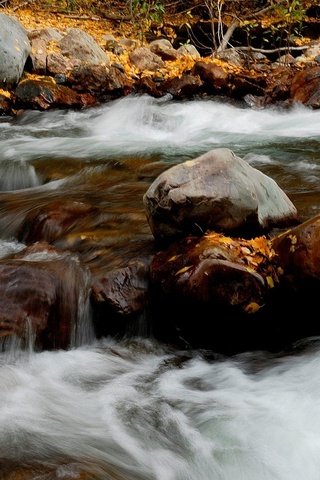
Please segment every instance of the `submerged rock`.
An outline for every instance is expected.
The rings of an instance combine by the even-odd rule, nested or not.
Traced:
[[[97,213],[97,209],[90,205],[80,202],[68,200],[56,201],[51,203],[40,209],[34,209],[29,212],[22,224],[18,233],[18,239],[28,244],[36,242],[45,242],[52,243],[64,236],[77,225],[79,227],[85,225],[88,218]]]
[[[241,230],[249,233],[268,228],[272,225],[284,225],[297,221],[297,210],[287,196],[273,180],[251,166],[244,160],[236,156],[231,150],[221,148],[211,151],[197,158],[172,167],[161,174],[150,186],[144,197],[144,202],[150,227],[155,238],[160,240],[190,234],[201,234],[209,230],[230,231]]]

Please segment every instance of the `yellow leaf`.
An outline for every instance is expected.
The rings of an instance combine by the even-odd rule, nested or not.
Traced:
[[[170,262],[174,261],[177,257],[177,255],[175,255],[171,257],[168,261],[169,262]]]
[[[175,275],[178,275],[184,273],[190,269],[191,267],[192,269],[192,265],[184,267],[177,271]]]
[[[266,278],[268,286],[270,287],[268,288],[274,288],[274,282],[271,276],[267,276]]]
[[[245,307],[245,311],[250,314],[255,313],[259,310],[262,306],[258,304],[255,302],[251,302]]]

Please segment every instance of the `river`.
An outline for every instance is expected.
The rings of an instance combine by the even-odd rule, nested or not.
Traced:
[[[305,339],[283,353],[249,352],[230,358],[205,351],[176,351],[149,338],[128,338],[118,341],[110,338],[97,340],[87,335],[74,347],[66,350],[35,352],[31,341],[21,350],[18,343],[4,344],[0,356],[0,480],[302,480],[320,480],[320,338]],[[99,226],[98,246],[105,249],[104,261],[123,266],[144,240],[151,239],[142,204],[142,196],[154,178],[167,167],[217,147],[227,147],[276,180],[297,206],[303,220],[320,212],[320,112],[298,107],[288,110],[253,110],[208,100],[175,103],[168,98],[157,100],[144,96],[121,99],[97,108],[84,111],[23,112],[14,119],[2,118],[0,125],[0,258],[25,248],[19,229],[25,217],[36,208],[57,200],[84,200],[94,202],[109,228]],[[56,243],[57,247],[78,249],[81,258],[87,259],[93,243],[73,244],[74,231],[62,235]],[[86,229],[95,230],[96,223],[87,219]]]

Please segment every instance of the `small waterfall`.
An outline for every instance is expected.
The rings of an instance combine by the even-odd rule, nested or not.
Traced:
[[[0,191],[5,191],[18,190],[30,188],[35,187],[41,185],[41,181],[36,172],[33,166],[24,161],[17,161],[13,160],[11,161],[0,161]]]
[[[94,333],[89,298],[90,290],[89,273],[81,267],[77,257],[44,249],[37,251],[37,247],[31,247],[31,251],[21,252],[16,259],[3,260],[4,266],[9,265],[6,275],[6,281],[10,281],[5,289],[10,297],[10,302],[16,301],[12,316],[9,311],[8,316],[5,320],[8,324],[8,332],[5,328],[5,324],[2,325],[2,336],[0,350],[5,352],[8,358],[19,356],[23,352],[32,353],[37,345],[49,347],[67,347],[74,348],[86,344],[91,344],[94,339]],[[40,282],[44,281],[45,288],[49,289],[48,297],[42,286],[38,287],[37,283],[24,286],[24,282],[33,281],[38,274]],[[34,298],[40,302],[39,312],[36,305],[29,304],[27,299],[35,288]],[[41,273],[44,269],[48,272],[44,277]],[[13,278],[14,284],[10,283]]]

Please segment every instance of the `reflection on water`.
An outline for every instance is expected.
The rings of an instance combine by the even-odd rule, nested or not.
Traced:
[[[201,352],[171,352],[151,341],[119,343],[108,340],[68,351],[33,353],[31,347],[22,353],[16,344],[0,355],[0,480],[55,480],[62,479],[109,480],[318,480],[320,468],[320,361],[318,340],[314,339],[311,350],[302,350],[298,356],[281,356],[274,358],[258,353],[227,360],[221,358],[211,361]],[[0,258],[18,252],[31,240],[35,229],[59,248],[76,252],[93,270],[126,265],[130,258],[151,253],[154,247],[143,209],[142,196],[154,178],[167,167],[216,147],[229,147],[253,165],[274,178],[293,200],[303,218],[320,212],[320,112],[300,107],[287,111],[242,109],[208,100],[179,103],[145,97],[127,97],[95,109],[84,111],[27,112],[13,120],[0,122]],[[62,231],[55,226],[55,217],[62,212],[65,217]],[[50,227],[41,231],[41,223],[45,217]]]

